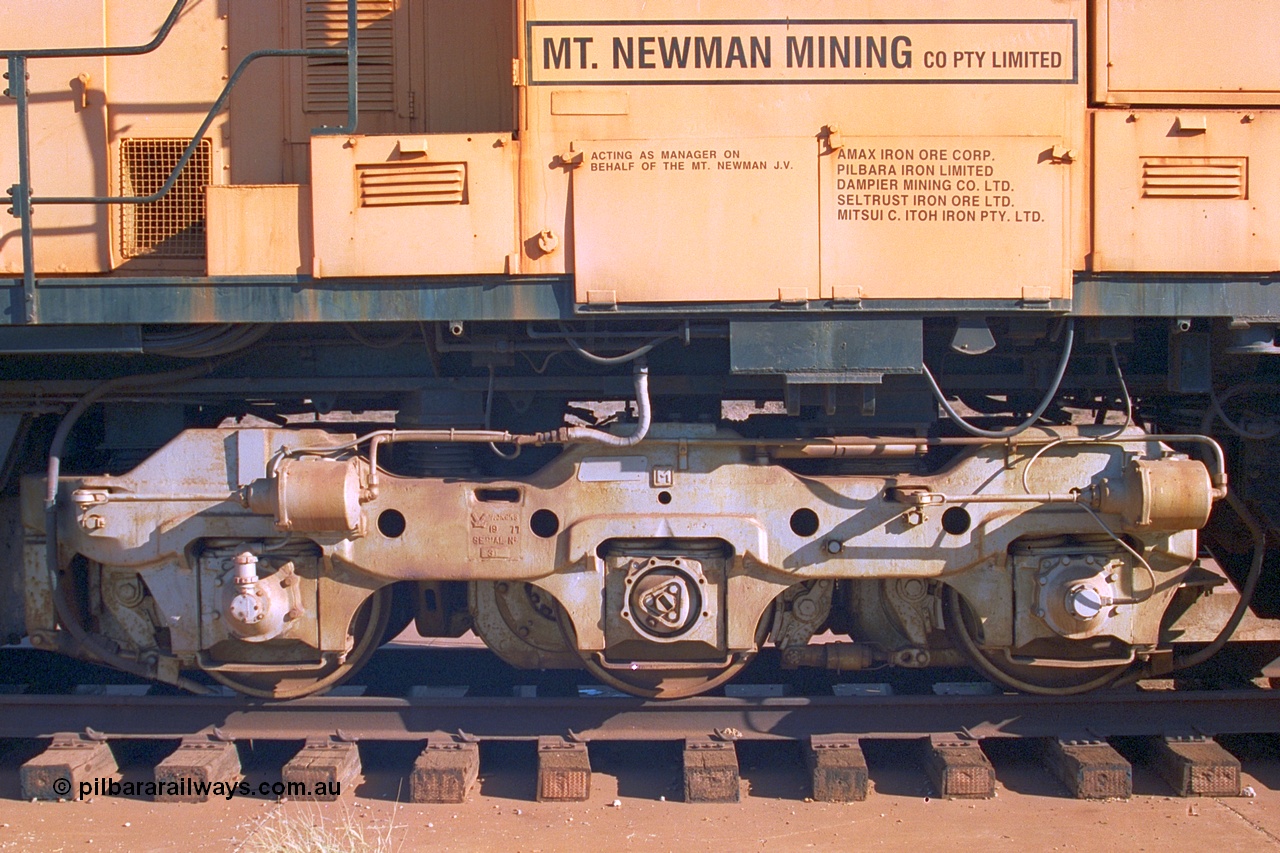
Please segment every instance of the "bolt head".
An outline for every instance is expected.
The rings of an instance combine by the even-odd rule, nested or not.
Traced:
[[[538,235],[537,242],[539,250],[545,254],[549,254],[553,253],[559,248],[560,242],[558,235],[552,229],[548,229],[543,231]]]

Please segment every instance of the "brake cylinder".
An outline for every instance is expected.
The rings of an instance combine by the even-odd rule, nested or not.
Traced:
[[[1203,528],[1207,522],[1212,509],[1214,492],[1207,468],[1198,461],[1183,459],[1161,459],[1157,460],[1132,460],[1121,479],[1104,479],[1094,488],[1093,503],[1096,508],[1105,513],[1118,515],[1124,519],[1126,528],[1141,531],[1177,531]]]
[[[359,530],[361,518],[361,481],[359,463],[356,459],[341,461],[305,458],[281,462],[274,477],[256,481],[249,487],[247,504],[252,511],[275,516],[277,525],[281,530],[312,533],[331,532],[351,533]]]

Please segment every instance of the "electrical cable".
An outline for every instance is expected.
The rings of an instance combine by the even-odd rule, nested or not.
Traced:
[[[246,325],[221,324],[144,333],[142,342],[144,353],[179,358],[198,359],[218,357],[236,352],[257,343],[269,333],[273,327],[269,324]]]
[[[491,427],[492,406],[494,395],[494,389],[495,367],[491,364],[488,368],[488,390],[486,396],[484,418],[484,429],[488,431]],[[504,453],[495,442],[488,442],[489,449],[502,460],[513,461],[521,455],[523,447],[517,444],[513,453]]]
[[[960,428],[971,435],[977,437],[1001,440],[1015,437],[1024,432],[1036,423],[1056,398],[1070,361],[1074,346],[1074,319],[1069,319],[1067,323],[1062,355],[1049,389],[1042,401],[1029,418],[1021,424],[1009,430],[999,431],[982,429],[966,421],[951,405],[928,366],[922,362],[922,370],[933,394],[950,419]]]
[[[1242,439],[1263,441],[1272,439],[1280,435],[1280,424],[1274,425],[1268,430],[1263,432],[1252,432],[1245,429],[1231,420],[1225,413],[1222,403],[1247,390],[1247,386],[1236,386],[1228,390],[1223,397],[1219,397],[1210,385],[1209,394],[1212,414],[1216,415],[1229,430]]]
[[[395,348],[406,343],[417,333],[413,327],[398,337],[381,341],[370,338],[361,333],[353,323],[344,323],[343,327],[350,337],[362,345],[370,348],[382,350]]]
[[[662,343],[679,338],[679,334],[673,333],[653,339],[649,343],[623,355],[609,357],[596,354],[585,349],[575,338],[571,337],[569,331],[562,326],[562,331],[565,335],[565,341],[579,356],[593,363],[604,366],[616,366],[629,363],[645,356]]]
[[[529,364],[532,370],[538,375],[544,375],[549,367],[551,360],[560,355],[564,354],[567,350],[557,350],[550,352],[540,367],[534,361],[527,352],[520,350],[519,353]]]
[[[1249,529],[1253,539],[1253,554],[1249,571],[1239,593],[1240,599],[1227,622],[1214,640],[1206,647],[1183,658],[1175,659],[1175,668],[1183,669],[1203,663],[1219,651],[1228,641],[1238,627],[1251,603],[1261,576],[1266,553],[1266,532],[1233,490],[1227,494],[1227,502]]]
[[[1213,641],[1197,651],[1175,659],[1167,671],[1172,672],[1196,666],[1208,660],[1223,648],[1240,625],[1251,603],[1262,575],[1266,552],[1266,532],[1234,491],[1229,491],[1226,498],[1227,502],[1248,528],[1253,538],[1253,553],[1250,566],[1243,584],[1239,589],[1239,599],[1229,618]],[[1152,674],[1149,664],[1126,675],[1114,686],[1122,686],[1134,683]]]
[[[1058,439],[1040,447],[1031,456],[1022,470],[1021,481],[1025,493],[1030,494],[1028,477],[1031,469],[1045,453],[1056,447],[1071,443],[1107,442],[1120,436],[1133,424],[1133,402],[1124,375],[1119,362],[1114,342],[1109,342],[1112,358],[1119,381],[1125,406],[1126,420],[1114,431],[1106,435],[1077,439]]]
[[[1097,440],[1104,441],[1115,438],[1123,434],[1134,422],[1133,403],[1121,365],[1119,361],[1115,341],[1108,341],[1112,361],[1115,368],[1121,391],[1125,408],[1125,421],[1114,432],[1108,435],[1098,437]]]
[[[1147,573],[1150,581],[1150,587],[1143,597],[1131,599],[1113,599],[1106,603],[1109,605],[1135,605],[1144,603],[1154,597],[1158,589],[1158,579],[1154,571],[1146,559],[1135,549],[1114,533],[1094,510],[1085,503],[1076,503],[1074,505],[1087,512],[1104,532],[1108,536],[1134,557]]]

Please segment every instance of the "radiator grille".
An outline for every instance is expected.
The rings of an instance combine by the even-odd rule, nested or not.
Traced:
[[[422,205],[460,205],[465,203],[466,179],[466,163],[382,163],[356,166],[359,177],[361,207],[376,207]]]
[[[394,109],[393,63],[394,39],[393,16],[394,0],[358,0],[359,51],[358,88],[361,111],[389,111]],[[347,108],[348,75],[346,59],[342,57],[306,58],[305,89],[305,111],[310,112],[345,112]],[[304,44],[307,49],[346,48],[348,3],[344,0],[306,0],[304,10]]]
[[[120,205],[121,254],[125,258],[153,257],[160,258],[204,258],[206,254],[205,211],[205,192],[211,181],[211,141],[203,140],[167,195],[152,203],[143,205]],[[160,190],[190,143],[188,139],[134,139],[120,140],[120,185],[122,196],[148,196]]]
[[[1143,182],[1143,198],[1228,199],[1246,199],[1248,195],[1247,158],[1225,157],[1188,157],[1184,158],[1142,158]]]

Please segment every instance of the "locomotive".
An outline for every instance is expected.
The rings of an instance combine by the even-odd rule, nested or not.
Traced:
[[[1278,325],[1280,321],[1280,70],[1270,61],[1280,10],[1255,0],[1165,0],[702,0],[58,0],[57,27],[40,0],[8,0],[2,13],[6,90],[0,106],[0,166],[10,209],[0,228],[0,277],[9,297],[0,336],[0,445],[5,449],[0,636],[201,693],[208,677],[246,695],[285,700],[334,687],[412,621],[423,636],[475,635],[516,668],[579,669],[628,694],[668,700],[717,689],[769,645],[792,668],[970,666],[1006,689],[1062,696],[1179,672],[1235,649],[1220,673],[1252,678],[1280,653]]]

